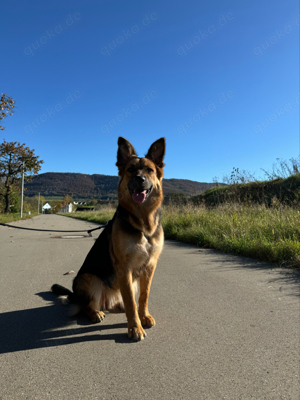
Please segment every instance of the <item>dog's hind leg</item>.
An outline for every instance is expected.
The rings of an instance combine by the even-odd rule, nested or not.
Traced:
[[[100,322],[104,319],[105,315],[104,312],[101,311],[96,308],[99,308],[99,301],[96,300],[98,299],[93,299],[89,302],[88,306],[84,307],[83,310],[90,320],[94,323]]]
[[[105,315],[100,309],[100,302],[103,290],[103,284],[101,280],[95,276],[90,274],[83,274],[76,277],[73,284],[73,289],[82,310],[93,323],[101,322],[104,319]]]
[[[101,298],[100,307],[101,310],[106,310],[110,312],[111,313],[123,313],[125,312],[123,300],[120,291],[117,289],[105,288],[102,293],[103,293]]]

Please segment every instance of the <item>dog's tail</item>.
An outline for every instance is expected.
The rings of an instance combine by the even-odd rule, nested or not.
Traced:
[[[55,295],[60,296],[69,296],[73,295],[73,292],[66,288],[58,284],[54,284],[53,286],[52,284],[51,290]]]
[[[52,284],[51,290],[55,295],[59,296],[59,298],[60,302],[64,305],[72,304],[72,306],[69,312],[70,316],[74,316],[80,312],[80,308],[76,300],[76,295],[70,290],[58,284],[54,284],[53,286]]]

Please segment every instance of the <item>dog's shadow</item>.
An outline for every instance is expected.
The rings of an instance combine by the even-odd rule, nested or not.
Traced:
[[[99,324],[91,324],[84,316],[80,316],[73,318],[68,317],[66,309],[61,305],[55,303],[55,296],[50,292],[43,292],[35,294],[50,302],[50,306],[45,306],[37,308],[14,311],[0,314],[0,354],[33,349],[71,344],[75,343],[106,340],[113,340],[117,343],[132,343],[127,336],[127,323],[120,323],[108,325],[104,321]],[[107,331],[118,329],[122,327],[123,333],[106,333]]]

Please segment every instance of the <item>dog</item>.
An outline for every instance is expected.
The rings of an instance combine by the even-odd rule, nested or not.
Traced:
[[[151,145],[145,157],[138,157],[132,143],[120,136],[118,140],[117,163],[120,179],[118,187],[118,206],[113,218],[104,229],[95,242],[73,282],[73,292],[57,284],[52,285],[51,291],[58,296],[67,296],[69,302],[75,304],[75,314],[82,310],[93,323],[102,321],[105,316],[104,310],[111,312],[125,312],[128,324],[128,337],[136,341],[144,340],[146,334],[143,328],[149,328],[155,325],[155,319],[149,314],[148,303],[151,284],[158,260],[163,248],[164,235],[161,223],[160,210],[163,198],[162,183],[166,143],[165,138],[160,138]],[[139,283],[140,291],[137,309],[135,298]]]

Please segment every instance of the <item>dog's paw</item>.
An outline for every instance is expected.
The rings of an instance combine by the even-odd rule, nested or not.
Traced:
[[[94,311],[92,315],[90,315],[90,318],[93,323],[97,323],[103,321],[104,317],[105,319],[105,314],[101,311]]]
[[[141,323],[143,327],[145,327],[149,328],[155,325],[156,323],[155,324],[155,319],[149,314],[147,315],[141,316],[140,314],[140,317]]]
[[[134,340],[135,341],[140,341],[144,339],[147,336],[145,332],[142,327],[143,326],[135,326],[137,327],[128,328],[128,336],[129,338]]]

